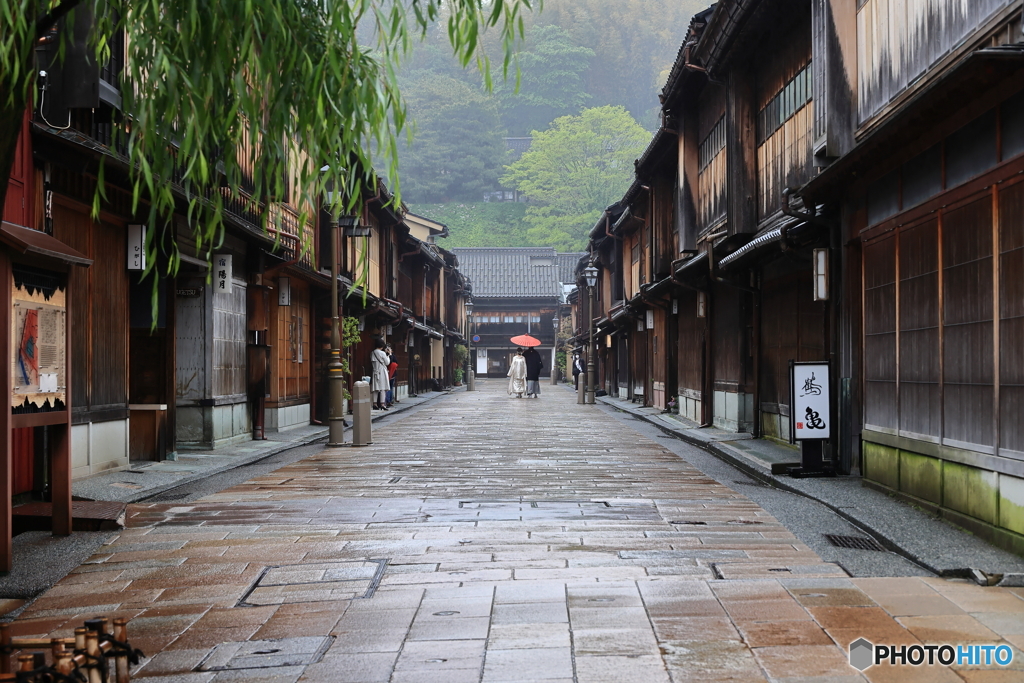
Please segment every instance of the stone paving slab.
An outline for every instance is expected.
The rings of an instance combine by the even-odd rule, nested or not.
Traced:
[[[992,574],[1004,574],[1006,585],[1024,584],[1024,558],[996,547],[960,528],[876,490],[863,487],[859,476],[796,479],[772,472],[772,466],[787,463],[799,464],[799,453],[790,446],[763,439],[752,439],[749,434],[734,434],[730,437],[718,428],[703,428],[680,415],[662,413],[659,409],[639,406],[627,400],[607,396],[596,399],[604,404],[650,423],[688,443],[696,445],[730,463],[761,482],[817,500],[871,534],[889,548],[936,573],[960,573],[971,567]]]
[[[598,407],[576,405],[568,393],[552,392],[535,401],[508,401],[499,382],[478,381],[479,392],[453,394],[377,431],[372,447],[331,449],[197,501],[130,505],[125,529],[59,584],[27,607],[12,628],[17,635],[70,635],[83,618],[101,614],[130,617],[131,638],[147,655],[135,679],[153,683],[238,680],[446,683],[757,681],[1013,680],[1024,671],[1024,588],[990,588],[935,577],[852,579],[836,564],[824,562],[777,520],[736,490],[701,473],[662,445],[609,420]],[[971,665],[945,667],[873,666],[862,673],[848,664],[848,647],[861,637],[883,645],[1006,644],[1014,648],[1015,664],[1009,669]]]

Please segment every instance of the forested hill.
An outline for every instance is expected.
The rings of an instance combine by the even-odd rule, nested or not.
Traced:
[[[628,185],[631,162],[642,150],[658,123],[658,94],[675,59],[692,15],[708,6],[707,0],[545,0],[543,12],[525,15],[526,37],[518,52],[519,88],[517,92],[514,74],[505,82],[498,67],[492,67],[493,91],[487,93],[479,70],[462,68],[449,54],[443,22],[430,31],[402,71],[402,93],[414,124],[412,141],[401,149],[399,171],[403,199],[416,211],[448,223],[452,233],[445,246],[521,246],[548,245],[569,249],[579,248],[583,229],[575,226],[618,198]],[[579,179],[563,178],[564,189],[536,179],[549,168],[551,159],[537,159],[538,136],[546,133],[546,156],[558,158],[566,149],[581,153],[572,163],[586,168],[587,186],[584,193],[561,206],[551,200],[579,187]],[[475,207],[486,200],[497,201],[502,190],[515,190],[530,200],[525,209]],[[531,150],[518,161],[506,138],[532,138]],[[495,66],[502,61],[495,36],[483,35]],[[493,227],[498,217],[517,221],[516,225]]]

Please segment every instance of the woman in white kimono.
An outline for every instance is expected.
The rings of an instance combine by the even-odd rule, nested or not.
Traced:
[[[523,351],[520,347],[513,358],[511,366],[507,374],[509,381],[508,392],[510,396],[514,395],[521,399],[526,390],[526,363],[523,355]]]
[[[375,348],[371,355],[371,361],[373,370],[371,388],[373,399],[373,409],[387,410],[385,395],[390,388],[390,382],[388,368],[391,359],[384,350],[385,344],[383,340],[378,339],[375,343]]]

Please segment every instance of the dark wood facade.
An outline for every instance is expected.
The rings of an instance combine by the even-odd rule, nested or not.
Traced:
[[[625,397],[662,407],[657,395],[661,378],[674,374],[677,411],[694,422],[788,441],[789,361],[831,361],[835,431],[825,454],[839,472],[861,473],[866,484],[892,491],[1008,547],[1024,552],[1024,435],[1018,417],[1024,401],[1024,290],[1019,282],[1024,255],[1024,45],[1020,5],[1003,0],[904,4],[877,0],[818,0],[756,3],[726,0],[695,16],[662,95],[664,127],[638,162],[636,181],[620,202],[609,208],[609,226],[599,224],[591,232],[592,262],[610,275],[623,296],[610,298],[591,316],[618,349],[597,355],[607,365],[603,385]],[[651,249],[661,216],[672,210],[675,236],[670,272],[663,271]],[[584,305],[586,289],[579,280],[577,339],[583,343],[590,319]],[[657,164],[666,128],[674,134],[674,154],[663,168]],[[674,359],[659,358],[661,338],[672,328]],[[675,192],[660,193],[657,182],[672,177]]]

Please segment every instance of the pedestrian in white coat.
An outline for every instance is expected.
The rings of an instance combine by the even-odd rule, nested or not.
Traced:
[[[375,341],[375,348],[371,356],[372,369],[373,369],[371,389],[373,396],[373,409],[388,410],[385,397],[390,387],[390,382],[388,368],[391,359],[384,350],[386,344],[381,338]]]

